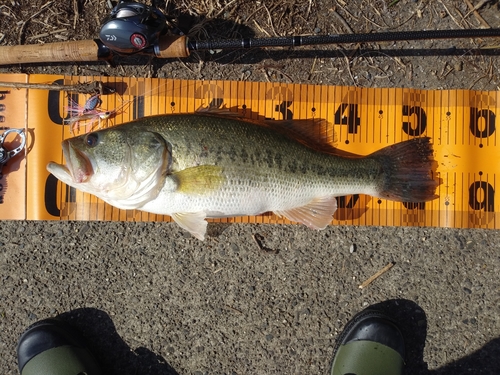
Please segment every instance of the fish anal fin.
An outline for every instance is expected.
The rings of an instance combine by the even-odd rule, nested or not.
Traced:
[[[205,212],[196,212],[192,213],[176,213],[171,215],[172,219],[182,228],[186,230],[192,234],[196,238],[202,241],[205,239],[206,230],[207,226],[206,216]]]
[[[191,167],[174,173],[171,175],[175,178],[177,185],[177,191],[181,193],[188,194],[203,195],[217,190],[223,183],[225,179],[222,173],[222,167],[210,165],[199,165],[201,166]]]
[[[334,196],[326,196],[322,197],[316,198],[307,204],[303,206],[281,211],[274,211],[275,214],[286,217],[287,219],[301,223],[312,229],[318,229],[316,230],[324,229],[333,219],[333,215],[337,208],[337,202]]]

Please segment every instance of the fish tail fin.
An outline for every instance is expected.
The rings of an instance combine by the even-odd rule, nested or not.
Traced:
[[[379,159],[383,167],[385,178],[379,189],[378,197],[391,200],[405,202],[425,202],[439,197],[435,193],[436,189],[439,184],[434,175],[433,166],[435,163],[433,159],[433,151],[429,136],[401,142],[384,148],[370,155],[372,157]]]

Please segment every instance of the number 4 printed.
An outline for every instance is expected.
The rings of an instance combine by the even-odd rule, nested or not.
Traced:
[[[335,113],[334,118],[334,124],[339,125],[348,125],[348,134],[357,134],[360,123],[360,118],[358,112],[358,107],[357,92],[352,90],[347,93],[338,107]]]

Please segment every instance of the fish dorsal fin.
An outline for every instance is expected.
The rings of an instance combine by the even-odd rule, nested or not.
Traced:
[[[198,114],[210,115],[223,117],[226,116],[231,117],[244,118],[244,116],[238,112],[238,108],[236,107],[226,107],[224,104],[222,107],[210,106],[204,107],[202,106],[197,109],[196,109],[195,113]]]
[[[269,120],[264,118],[257,113],[253,112],[249,109],[245,109],[246,115],[238,112],[238,107],[223,107],[201,107],[196,110],[196,113],[221,117],[227,117],[270,128],[311,148],[317,151],[324,152],[331,154],[343,154],[346,152],[337,149],[338,142],[337,133],[332,124],[325,119],[321,118],[315,118],[295,120]],[[252,113],[259,117],[258,119],[247,117]]]
[[[224,107],[201,107],[196,110],[197,114],[209,115],[221,117],[228,117],[270,128],[286,136],[304,144],[320,152],[331,153],[336,154],[342,152],[336,148],[338,143],[337,135],[332,124],[325,119],[320,118],[282,120],[272,120],[266,119],[249,109],[245,109],[246,115],[238,112],[238,107]],[[259,117],[258,119],[247,117],[252,113]]]
[[[210,193],[217,190],[221,186],[225,179],[222,173],[222,167],[210,165],[199,165],[201,166],[192,167],[173,173],[172,176],[175,180],[177,184],[176,190],[181,193],[186,194],[202,195]]]
[[[338,142],[338,138],[333,125],[323,118],[310,118],[312,119],[274,120],[266,120],[264,124],[284,134],[293,139],[305,144],[310,147],[322,152],[335,153]]]
[[[298,207],[292,209],[280,211],[274,211],[275,214],[286,217],[287,219],[301,223],[312,229],[318,229],[316,230],[324,229],[332,220],[337,207],[337,202],[334,196],[326,196],[322,197],[316,198],[304,206]]]
[[[193,213],[176,213],[171,215],[172,219],[181,227],[191,233],[193,236],[202,241],[205,239],[206,230],[207,226],[206,216],[205,212],[195,212]]]

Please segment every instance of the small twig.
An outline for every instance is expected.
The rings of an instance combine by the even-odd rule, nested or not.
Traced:
[[[262,6],[256,9],[256,10],[246,17],[246,22],[250,22],[249,21],[253,15],[254,15],[262,9]]]
[[[78,20],[79,15],[78,6],[78,0],[73,0],[73,8],[74,12],[73,25],[73,29],[76,29],[76,25]]]
[[[182,59],[178,58],[177,61],[181,63],[184,67],[192,73],[194,74],[195,72],[188,66],[184,63]],[[201,61],[201,57],[200,60],[198,61]]]
[[[268,8],[264,4],[264,9],[265,9],[268,15],[269,23],[273,32],[275,36],[279,36],[279,34],[277,34],[274,28],[274,27],[271,14]]]
[[[478,82],[487,77],[489,76],[486,74],[478,78],[469,86],[468,90],[472,90],[472,89]]]
[[[385,27],[381,25],[378,24],[372,20],[369,19],[369,18],[362,14],[361,16],[367,21],[374,25],[378,28],[380,29],[384,29]]]
[[[348,57],[344,54],[344,57],[346,62],[347,70],[351,79],[353,82],[354,86],[358,86],[358,85],[352,73],[350,65],[350,61]],[[359,44],[358,47],[359,49]]]
[[[44,33],[28,37],[27,40],[29,40],[29,41],[45,37],[49,36],[53,34],[57,34],[58,33],[67,31],[67,29],[63,28],[65,29],[59,29]]]
[[[353,34],[354,32],[344,18],[337,12],[335,8],[334,8],[332,12],[333,14],[337,19],[344,27],[348,32],[348,33]]]
[[[233,310],[241,314],[242,314],[244,313],[240,310],[231,306],[226,304],[225,306],[228,307],[228,308]]]
[[[70,85],[41,84],[31,83],[7,82],[0,82],[0,87],[4,87],[20,89],[37,89],[59,91],[68,91],[81,93],[86,94],[94,94],[98,93],[102,95],[112,92],[112,90],[104,86],[104,84],[100,81],[93,81],[91,82],[74,84]]]
[[[29,21],[33,18],[39,15],[47,9],[54,1],[50,1],[48,2],[42,6],[40,10],[28,18],[28,20],[24,21],[21,26],[19,33],[18,39],[18,43],[19,45],[23,44],[22,42],[24,31],[24,29],[28,21]]]
[[[264,76],[267,82],[271,82],[269,78],[269,75],[266,69],[265,68],[261,68],[261,70],[264,74]]]
[[[489,24],[483,19],[477,11],[479,9],[486,3],[490,0],[483,0],[479,2],[476,6],[473,6],[471,2],[468,0],[464,0],[470,10],[464,17],[464,18],[468,17],[471,13],[473,13],[478,22],[484,27],[487,28],[491,28]]]
[[[211,18],[215,19],[219,17],[229,6],[233,4],[236,0],[233,0],[223,6],[215,15],[211,17]]]
[[[348,4],[344,3],[342,6],[342,4],[338,4],[339,7],[354,20],[357,22],[359,19],[356,17],[345,8],[345,6]]]
[[[446,12],[459,28],[463,28],[463,27],[457,20],[449,10],[443,2],[444,1],[440,0],[439,1],[445,10]]]
[[[312,7],[312,0],[309,0],[309,4],[306,14],[306,19],[308,18]]]
[[[317,57],[314,58],[316,59],[314,59],[309,73],[308,80],[310,80],[314,72],[315,67],[317,59]]]
[[[390,262],[390,263],[380,270],[370,277],[365,281],[359,285],[359,288],[362,289],[366,287],[370,284],[376,279],[389,270],[395,265],[395,262]]]
[[[264,33],[269,37],[271,37],[271,35],[260,26],[256,20],[254,20],[254,23],[259,30],[263,33]]]

